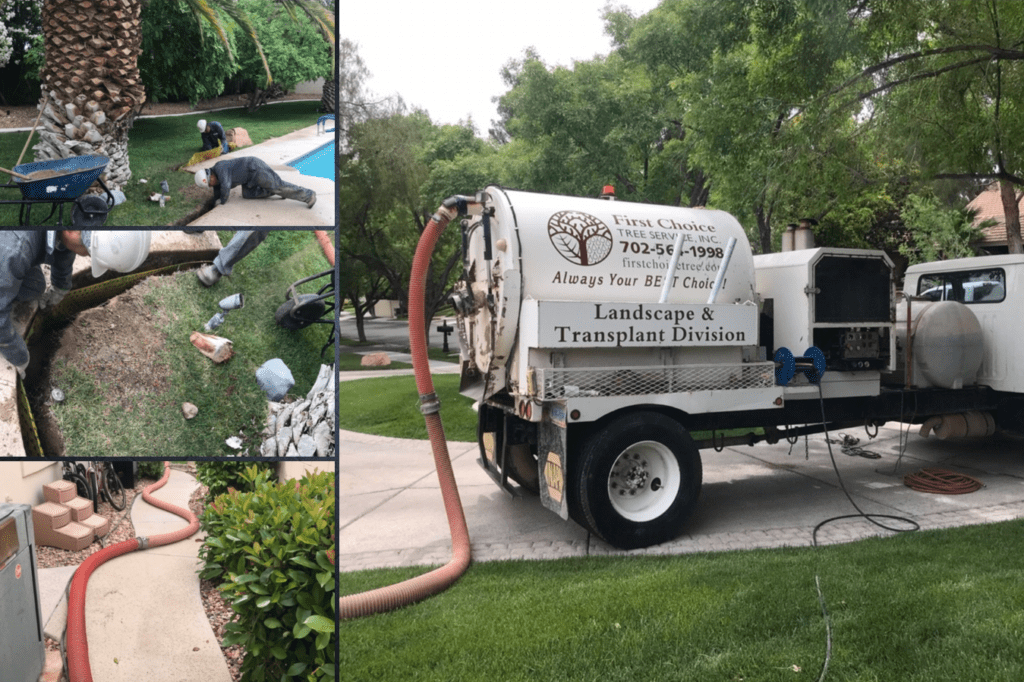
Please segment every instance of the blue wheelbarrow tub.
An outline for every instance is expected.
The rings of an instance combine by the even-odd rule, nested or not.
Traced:
[[[105,169],[109,161],[108,157],[97,155],[88,155],[64,159],[40,161],[17,165],[13,170],[18,173],[25,175],[40,171],[52,171],[57,174],[52,177],[28,181],[15,177],[14,179],[25,199],[46,200],[69,199],[79,198],[95,182]]]

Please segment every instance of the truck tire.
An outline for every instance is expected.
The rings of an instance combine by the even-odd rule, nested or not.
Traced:
[[[659,413],[641,411],[622,416],[609,423],[584,441],[570,470],[568,486],[570,513],[576,521],[619,549],[633,549],[655,545],[675,538],[696,506],[702,482],[702,467],[699,451],[686,429],[677,421]]]

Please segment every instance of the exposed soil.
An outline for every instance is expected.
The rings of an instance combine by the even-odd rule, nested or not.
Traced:
[[[141,116],[152,115],[181,114],[192,112],[198,112],[229,107],[240,107],[245,106],[247,97],[243,95],[229,95],[201,101],[193,108],[188,102],[168,103],[146,103],[141,112]],[[0,128],[31,128],[35,122],[39,112],[38,107],[34,104],[19,106],[0,106]],[[289,94],[271,101],[314,100],[320,100],[319,95],[297,94]]]
[[[74,367],[105,388],[103,402],[109,409],[131,413],[142,396],[163,393],[169,386],[170,368],[160,360],[160,352],[164,346],[164,336],[157,326],[157,316],[161,312],[143,302],[146,295],[170,284],[170,277],[149,277],[125,292],[96,307],[81,312],[72,324],[42,342],[51,344],[49,363],[41,369],[40,379],[35,382],[36,390],[32,392],[33,409],[43,446],[48,456],[66,456],[63,441],[50,409],[50,386],[60,386],[59,365]]]

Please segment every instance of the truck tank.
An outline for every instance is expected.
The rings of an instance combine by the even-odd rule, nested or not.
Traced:
[[[910,324],[911,344],[909,350],[910,365],[909,383],[920,388],[938,388],[957,389],[976,384],[984,353],[984,335],[978,319],[966,305],[953,301],[920,302],[915,300],[910,306]],[[895,380],[905,380],[908,353],[907,338],[907,305],[899,305],[897,309],[896,333],[898,362]]]
[[[670,346],[733,347],[756,344],[756,314],[752,252],[742,226],[727,212],[531,193],[488,186],[485,216],[475,217],[464,227],[464,278],[452,298],[460,317],[463,358],[482,378],[476,391],[467,390],[464,371],[464,393],[484,398],[507,387],[507,369],[517,341],[528,340],[533,347],[554,350],[573,349],[572,358],[602,364],[600,353],[615,352],[614,363],[630,362],[621,350]],[[736,241],[715,303],[722,309],[704,312],[731,237]],[[668,294],[659,303],[678,239],[680,248]],[[735,317],[725,308],[747,308]],[[573,317],[572,311],[585,310],[585,317]],[[634,362],[648,363],[639,352]]]

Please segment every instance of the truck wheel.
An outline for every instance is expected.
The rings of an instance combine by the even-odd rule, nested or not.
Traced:
[[[685,428],[675,420],[655,412],[635,412],[616,419],[584,441],[575,464],[570,471],[569,494],[570,512],[577,521],[614,546],[623,549],[641,548],[665,542],[676,537],[698,501],[702,480],[702,469],[699,451]]]

